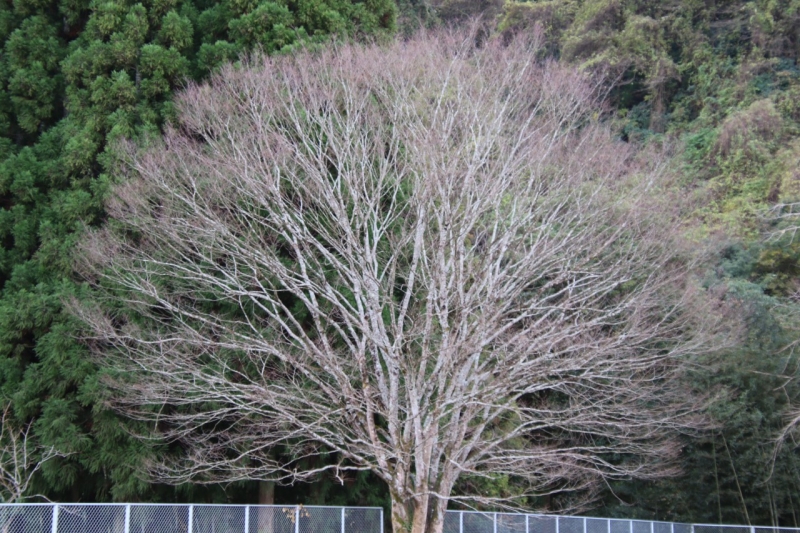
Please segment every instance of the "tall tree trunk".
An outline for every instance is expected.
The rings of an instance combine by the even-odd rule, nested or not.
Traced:
[[[411,504],[392,493],[392,533],[442,533],[446,500],[442,504],[437,498],[435,507],[431,508],[431,496],[423,495],[413,499]]]
[[[649,127],[653,131],[659,133],[663,133],[665,128],[665,116],[665,105],[664,88],[661,83],[653,88],[651,93],[652,99],[651,114]]]
[[[258,505],[274,505],[274,501],[275,483],[271,481],[259,481]]]
[[[428,533],[428,521],[430,497],[427,495],[420,495],[414,502],[414,515],[413,517],[411,533]]]
[[[448,499],[436,498],[435,502],[432,509],[432,515],[430,521],[430,526],[427,533],[442,533],[443,531],[444,522],[447,509]]]
[[[274,533],[274,515],[278,510],[271,507],[269,508],[260,508],[258,511],[257,524],[257,533]],[[275,483],[271,481],[259,481],[258,500],[258,505],[274,505],[274,501]]]
[[[391,511],[392,533],[403,533],[409,531],[411,527],[409,512],[406,502],[397,493],[391,492]]]

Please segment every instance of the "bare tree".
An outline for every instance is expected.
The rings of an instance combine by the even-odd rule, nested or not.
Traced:
[[[779,203],[771,207],[766,220],[776,225],[776,229],[769,232],[768,239],[778,239],[788,234],[790,242],[793,242],[800,227],[797,221],[800,216],[800,202],[793,202],[791,203]]]
[[[711,299],[690,282],[673,235],[678,233],[657,157],[640,156],[595,119],[600,107],[594,86],[578,72],[556,64],[536,62],[535,42],[476,43],[469,33],[424,34],[389,46],[345,46],[287,57],[257,59],[223,70],[210,84],[190,87],[176,100],[181,120],[160,143],[130,151],[108,209],[110,224],[88,234],[82,248],[80,271],[102,297],[98,306],[73,305],[92,330],[87,341],[113,372],[114,406],[185,447],[183,459],[152,466],[160,481],[307,480],[328,471],[341,478],[356,470],[370,470],[390,488],[394,530],[441,533],[448,499],[500,504],[478,494],[451,494],[459,476],[513,476],[525,495],[591,487],[608,478],[664,475],[678,450],[670,435],[694,422],[694,406],[679,384],[683,361],[708,347],[718,323]],[[280,445],[298,459],[285,465],[268,452]]]
[[[60,452],[55,448],[35,444],[30,440],[31,435],[32,423],[21,426],[16,425],[10,412],[10,406],[6,403],[0,416],[0,502],[11,503],[23,499],[28,491],[32,480],[37,471],[48,461],[56,457],[64,457],[69,454]]]

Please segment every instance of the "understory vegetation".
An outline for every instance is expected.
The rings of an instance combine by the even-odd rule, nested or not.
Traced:
[[[652,484],[628,483],[610,488],[603,509],[611,516],[653,517],[685,521],[796,525],[800,511],[800,464],[792,441],[776,447],[775,439],[787,422],[786,410],[797,398],[797,299],[800,243],[795,238],[791,204],[800,199],[800,72],[797,61],[800,50],[800,1],[670,1],[662,2],[595,0],[581,2],[556,0],[536,2],[508,2],[499,8],[497,31],[504,35],[538,28],[551,55],[619,80],[608,97],[622,138],[632,142],[675,143],[674,163],[680,176],[681,210],[696,246],[707,251],[707,284],[723,284],[731,297],[738,299],[746,330],[740,345],[696,369],[695,380],[717,395],[708,411],[717,427],[700,438],[686,438],[682,476]]]
[[[89,288],[73,275],[75,245],[86,227],[105,224],[104,202],[112,185],[113,142],[126,138],[144,140],[159,135],[176,116],[172,96],[189,81],[202,81],[222,65],[254,50],[288,55],[300,48],[327,47],[332,38],[376,42],[407,36],[421,28],[463,23],[480,14],[484,38],[507,39],[526,33],[541,39],[540,60],[564,62],[608,80],[606,103],[595,117],[608,122],[621,142],[659,146],[675,176],[673,196],[687,242],[703,255],[697,267],[705,286],[734,303],[742,332],[736,344],[695,364],[686,387],[707,391],[709,428],[683,436],[679,475],[655,481],[615,481],[596,494],[587,514],[681,521],[800,526],[800,458],[789,421],[800,400],[800,251],[796,202],[800,199],[800,0],[534,0],[530,1],[474,0],[262,0],[0,0],[0,333],[0,396],[19,427],[27,427],[41,449],[61,452],[35,473],[28,492],[61,501],[130,501],[265,502],[343,505],[388,505],[388,491],[370,473],[350,473],[343,479],[322,475],[312,483],[278,487],[248,480],[226,485],[162,485],[139,477],[140,466],[156,455],[180,452],[173,444],[146,445],[132,436],[141,426],[110,411],[97,363],[75,333],[81,328],[63,304],[92,298]],[[517,491],[513,476],[462,478],[453,490],[503,496]],[[571,505],[569,494],[527,499],[525,506],[554,512]],[[289,451],[277,448],[270,453],[291,462]]]

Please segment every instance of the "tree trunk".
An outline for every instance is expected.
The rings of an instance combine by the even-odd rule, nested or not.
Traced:
[[[409,516],[409,510],[405,502],[401,497],[394,493],[391,493],[391,511],[392,533],[404,533],[409,531],[411,526]]]
[[[271,481],[259,481],[258,505],[274,505],[274,501],[275,483]]]
[[[428,506],[430,499],[428,495],[423,495],[414,501],[414,515],[413,517],[411,533],[428,533],[428,514],[429,509]]]
[[[271,507],[269,508],[262,508],[258,509],[257,528],[258,533],[274,533],[274,513],[278,512],[277,509]],[[274,505],[274,501],[275,483],[271,481],[259,481],[258,502],[259,505]]]
[[[651,93],[652,101],[650,123],[649,125],[651,130],[657,133],[663,133],[665,124],[664,123],[664,115],[665,111],[664,98],[664,86],[660,84],[653,88]]]
[[[442,533],[447,504],[447,500],[436,499],[435,503],[431,507],[431,496],[424,495],[414,499],[410,505],[403,499],[392,493],[392,533]]]
[[[428,533],[442,533],[444,524],[445,516],[447,509],[448,499],[437,498],[433,506]]]

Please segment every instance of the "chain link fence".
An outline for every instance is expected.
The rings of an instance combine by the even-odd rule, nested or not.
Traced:
[[[0,533],[384,533],[384,514],[381,508],[303,506],[128,504],[0,504]],[[676,523],[650,521],[526,514],[461,511],[447,511],[442,533],[800,533],[800,528]]]
[[[491,513],[468,511],[447,511],[445,518],[443,533],[800,533],[800,528],[729,525],[692,524],[635,520],[615,519],[508,513]]]
[[[383,533],[383,508],[366,508],[283,506],[132,504],[0,504],[0,533]]]

